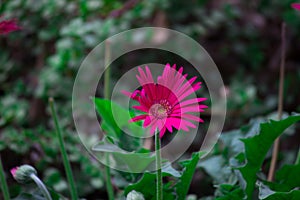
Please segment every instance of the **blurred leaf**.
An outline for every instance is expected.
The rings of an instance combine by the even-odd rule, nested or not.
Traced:
[[[213,156],[204,160],[199,162],[198,167],[202,167],[214,180],[215,183],[223,183],[227,181],[231,175],[232,173],[230,166],[229,167],[222,155],[216,155],[218,156]]]
[[[33,185],[31,186],[35,188],[27,188],[27,191],[25,192],[20,193],[17,197],[13,198],[13,200],[46,200],[46,199],[40,191],[41,190],[37,189],[35,185]],[[66,199],[61,195],[50,189],[48,189],[50,194],[52,198],[52,200],[59,200]]]

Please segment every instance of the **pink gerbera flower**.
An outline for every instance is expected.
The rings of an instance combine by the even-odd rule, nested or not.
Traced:
[[[22,29],[17,25],[17,23],[15,19],[10,19],[12,20],[4,20],[0,22],[0,34],[7,34],[14,31]]]
[[[292,3],[291,6],[293,8],[300,11],[300,3]]]
[[[188,74],[182,75],[183,69],[182,67],[176,72],[176,65],[171,66],[167,63],[162,75],[157,78],[157,83],[154,82],[152,75],[148,67],[145,68],[145,73],[140,67],[138,70],[140,74],[136,76],[142,87],[141,90],[136,90],[132,93],[124,91],[123,93],[141,104],[137,106],[133,106],[134,109],[144,112],[144,114],[135,117],[130,120],[133,122],[144,120],[143,127],[150,127],[150,134],[153,135],[156,130],[160,131],[160,138],[165,134],[166,130],[173,133],[173,128],[180,130],[189,131],[189,128],[196,128],[195,124],[191,123],[191,121],[198,122],[204,122],[199,116],[199,113],[203,111],[207,106],[198,103],[206,100],[206,98],[196,98],[186,99],[194,92],[201,88],[201,82],[195,82],[197,77],[194,77],[189,80],[186,79],[187,75]]]

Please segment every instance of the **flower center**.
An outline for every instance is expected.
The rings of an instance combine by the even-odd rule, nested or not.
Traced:
[[[149,112],[151,113],[148,113],[158,119],[162,119],[167,117],[170,113],[171,112],[171,108],[172,108],[170,104],[167,100],[160,100],[156,102],[154,102],[156,103],[152,105]]]

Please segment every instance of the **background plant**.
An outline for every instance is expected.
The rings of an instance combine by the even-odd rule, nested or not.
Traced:
[[[26,163],[34,165],[48,187],[68,197],[67,183],[59,153],[59,149],[47,101],[50,96],[56,99],[60,124],[66,135],[65,139],[66,147],[72,164],[80,197],[92,199],[100,196],[107,199],[101,170],[102,166],[91,158],[81,146],[74,128],[71,112],[71,94],[74,78],[82,60],[94,46],[109,36],[127,29],[145,26],[163,26],[183,32],[200,42],[210,54],[221,71],[228,93],[228,116],[223,136],[210,157],[198,164],[188,193],[197,195],[189,198],[218,198],[229,199],[238,198],[246,193],[241,186],[243,175],[234,167],[247,161],[243,144],[238,139],[255,135],[254,131],[262,120],[270,118],[270,114],[276,110],[280,49],[280,25],[283,20],[287,25],[287,41],[284,110],[289,113],[299,111],[299,93],[295,92],[295,86],[299,85],[300,75],[299,66],[299,41],[300,19],[299,13],[289,7],[292,1],[269,0],[257,2],[235,1],[177,1],[173,0],[153,1],[78,1],[64,0],[60,1],[46,0],[41,1],[21,0],[1,1],[0,14],[8,18],[17,18],[23,30],[0,38],[0,139],[0,148],[10,192],[13,197],[17,196],[22,190],[8,174],[10,168]],[[179,65],[188,66],[187,62],[165,52],[156,53],[148,50],[125,55],[112,64],[112,83],[130,67],[149,62],[166,62],[170,60]],[[279,169],[299,172],[297,166],[292,164],[295,160],[299,146],[299,135],[295,134],[299,129],[297,124],[284,133],[279,158]],[[295,183],[290,185],[289,180],[283,179],[285,173],[279,171],[279,177],[273,184],[265,182],[261,172],[256,181],[261,186],[254,189],[261,195],[254,198],[271,199],[265,192],[275,191],[276,195],[293,195],[298,192],[290,189],[300,187]],[[112,184],[120,189],[115,191],[117,197],[129,193],[128,184],[136,184],[143,180],[141,174],[133,175],[112,171]],[[267,152],[263,163],[258,163],[264,173],[268,170],[271,152]],[[200,138],[194,142],[184,159],[190,159],[192,152],[199,147]],[[142,148],[142,143],[129,141],[130,146],[122,145],[133,149]],[[103,95],[103,84],[99,82],[99,96]],[[178,171],[183,170],[184,166],[175,166]],[[176,179],[175,175],[169,176],[165,179]],[[288,182],[287,186],[277,185],[284,182]],[[217,175],[216,171],[221,171],[222,176]],[[193,56],[193,51],[187,51]],[[211,117],[206,112],[206,118]],[[147,197],[147,193],[141,193]]]

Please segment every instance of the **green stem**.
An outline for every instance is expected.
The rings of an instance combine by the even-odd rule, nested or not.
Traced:
[[[159,137],[159,133],[158,131],[155,135],[155,143],[156,161],[156,168],[157,170],[156,175],[157,183],[156,190],[157,200],[161,200],[163,199],[162,194],[162,179],[161,162],[161,141]]]
[[[42,192],[44,196],[47,200],[52,200],[52,199],[46,187],[40,179],[39,179],[33,172],[30,176],[32,180],[36,183],[38,187]]]
[[[110,42],[108,41],[106,41],[105,46],[105,58],[104,62],[105,66],[104,81],[104,98],[109,99],[110,97],[110,67],[107,65],[109,65],[110,57]],[[104,155],[106,156],[105,174],[106,180],[106,187],[108,195],[109,200],[114,200],[114,193],[111,178],[110,173],[110,169],[109,164],[110,166],[109,158],[109,154]]]
[[[56,129],[57,135],[59,142],[60,149],[62,156],[63,163],[65,168],[67,179],[68,180],[71,194],[72,200],[77,200],[78,198],[74,180],[73,177],[72,171],[70,165],[65,147],[62,134],[61,131],[58,121],[57,116],[55,109],[54,102],[53,98],[50,98],[49,101],[50,106]]]
[[[298,152],[298,153],[295,164],[297,165],[300,164],[300,146]]]
[[[109,99],[110,97],[110,67],[107,65],[109,65],[110,57],[110,42],[108,41],[106,41],[105,46],[105,59],[104,61],[105,65],[104,82],[104,98]]]
[[[105,171],[106,183],[106,187],[108,195],[109,200],[114,200],[114,195],[113,188],[110,175],[109,159],[109,154],[104,155],[106,156],[106,162]]]
[[[6,182],[5,175],[3,168],[1,156],[0,157],[0,173],[1,187],[4,199],[5,200],[10,200],[10,197],[7,184]]]

